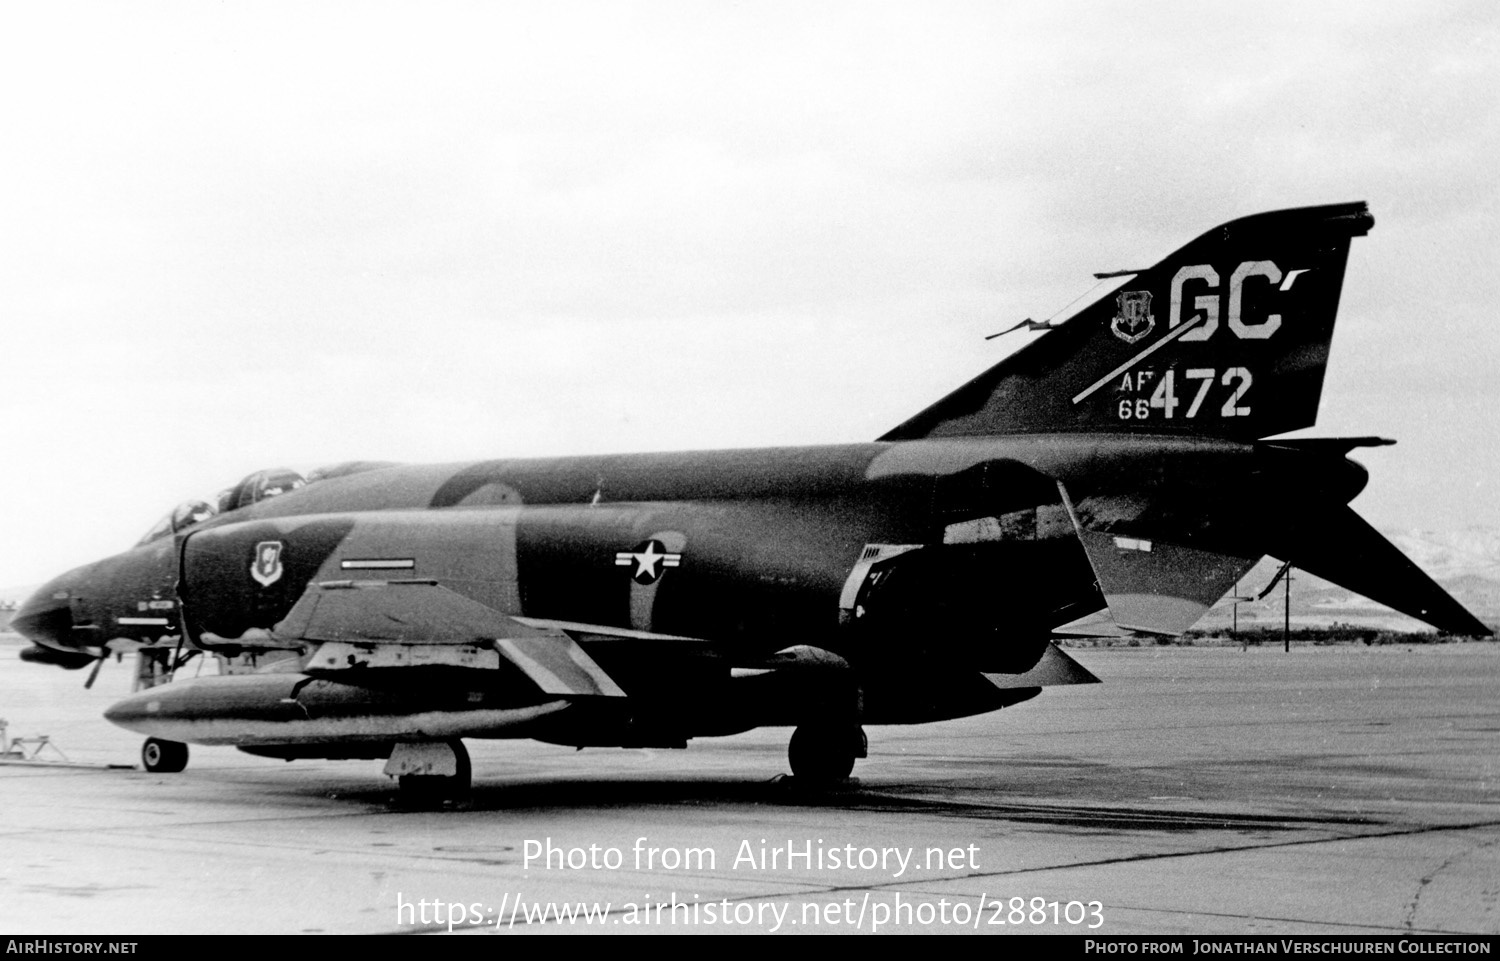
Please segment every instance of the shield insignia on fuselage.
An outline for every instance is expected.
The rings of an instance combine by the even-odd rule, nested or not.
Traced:
[[[250,569],[250,573],[253,579],[264,587],[268,587],[280,579],[284,571],[281,559],[283,544],[279,541],[263,541],[256,544],[254,556]]]
[[[1154,329],[1155,323],[1150,310],[1152,295],[1149,291],[1137,290],[1135,291],[1122,291],[1117,298],[1117,312],[1111,323],[1111,329],[1116,336],[1127,343],[1133,344],[1146,336]]]

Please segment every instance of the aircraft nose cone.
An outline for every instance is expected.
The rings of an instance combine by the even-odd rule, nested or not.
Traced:
[[[66,591],[55,581],[40,589],[24,602],[11,620],[10,628],[38,644],[60,650],[76,650],[76,644],[72,642],[73,617]]]

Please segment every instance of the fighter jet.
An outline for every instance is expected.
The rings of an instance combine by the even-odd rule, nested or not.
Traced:
[[[1451,633],[1490,632],[1349,507],[1368,476],[1348,455],[1383,438],[1276,439],[1315,422],[1350,242],[1374,226],[1365,203],[1263,212],[1216,227],[1149,268],[1111,275],[1111,291],[876,441],[839,446],[515,460],[424,466],[361,462],[314,472],[258,471],[210,502],[182,504],[128,551],[56,577],[23,605],[12,626],[35,642],[28,659],[74,668],[135,651],[138,691],[105,712],[111,722],[148,736],[142,754],[147,771],[181,771],[190,744],[227,745],[270,758],[378,758],[406,792],[445,798],[470,786],[465,738],[527,738],[576,747],[672,747],[769,725],[792,727],[788,758],[796,782],[817,786],[848,777],[867,747],[864,725],[913,724],[989,712],[1034,698],[1045,686],[1097,680],[1054,642],[1074,635],[1178,636],[1267,554]],[[189,658],[217,658],[218,675],[174,680]]]

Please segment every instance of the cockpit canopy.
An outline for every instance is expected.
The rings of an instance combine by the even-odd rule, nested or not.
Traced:
[[[219,494],[214,504],[196,499],[181,503],[154,525],[137,544],[145,544],[193,526],[217,514],[237,509],[304,486],[307,482],[300,474],[287,468],[276,468],[255,472]]]
[[[307,482],[302,475],[287,468],[274,468],[253,473],[218,495],[218,513],[237,509],[305,486]]]
[[[207,519],[217,513],[216,508],[205,501],[195,499],[179,504],[170,515],[172,531],[178,531]]]
[[[396,462],[374,461],[348,461],[312,470],[306,477],[293,470],[283,467],[257,471],[218,494],[212,502],[194,499],[180,504],[155,524],[139,542],[138,546],[186,529],[219,514],[238,509],[316,482],[396,466]]]
[[[186,505],[180,505],[159,520],[141,537],[136,546],[144,545],[173,533],[175,529],[176,518],[181,507]]]

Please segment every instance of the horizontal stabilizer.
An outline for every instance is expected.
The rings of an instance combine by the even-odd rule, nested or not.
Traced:
[[[1099,679],[1053,644],[1049,643],[1040,660],[1029,670],[1020,674],[984,673],[985,678],[998,689],[1030,688],[1077,684],[1100,683]]]
[[[1349,507],[1339,506],[1307,510],[1269,539],[1268,552],[1289,561],[1298,568],[1449,633],[1468,636],[1486,636],[1493,633],[1396,547]]]

